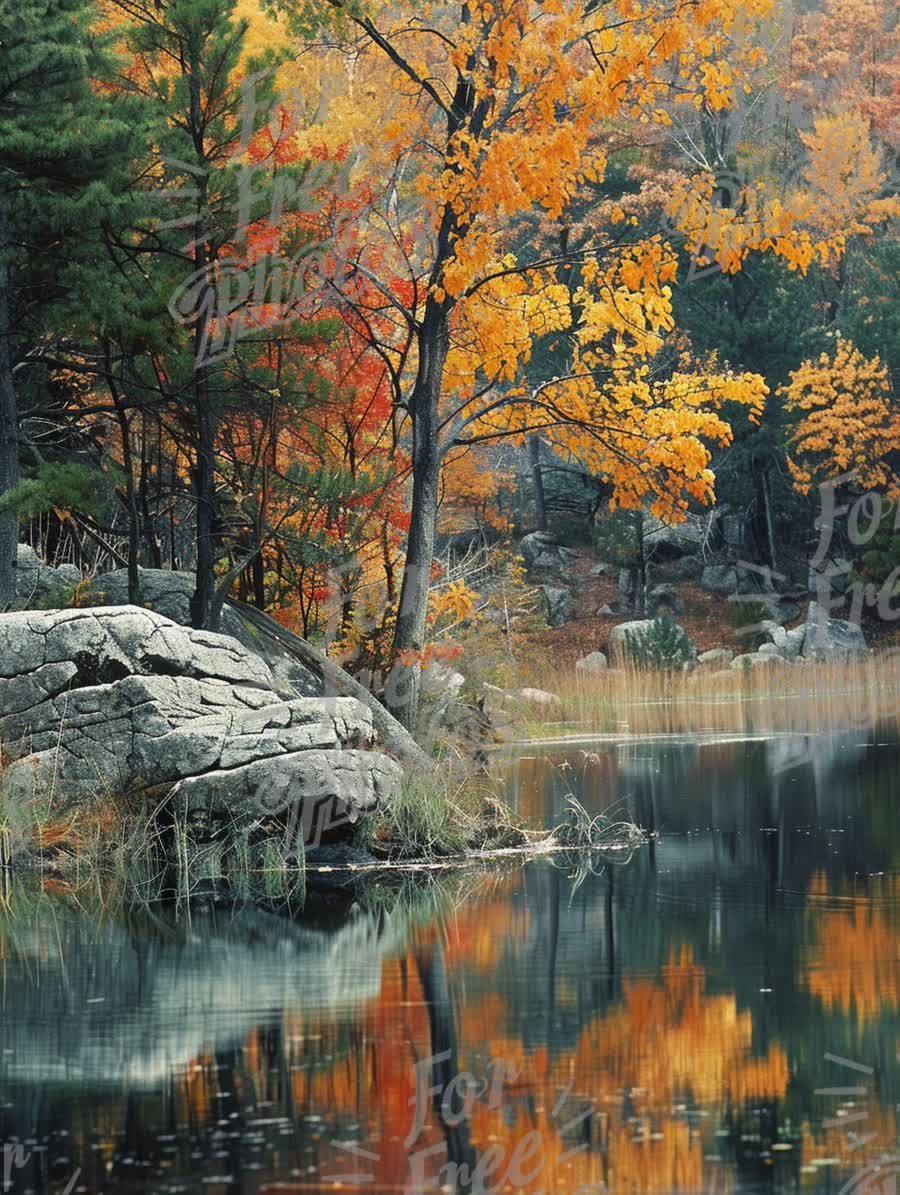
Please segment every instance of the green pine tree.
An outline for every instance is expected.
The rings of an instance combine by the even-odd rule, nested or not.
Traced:
[[[279,381],[258,366],[262,348],[287,330],[267,331],[227,344],[230,316],[258,298],[255,287],[269,285],[265,265],[247,270],[242,258],[250,232],[263,221],[279,226],[279,217],[303,200],[308,163],[280,164],[273,152],[256,169],[249,168],[246,150],[260,129],[278,117],[273,86],[276,54],[246,62],[243,49],[248,25],[235,17],[236,0],[174,0],[161,6],[154,0],[110,0],[132,24],[127,37],[129,53],[139,55],[144,74],[136,83],[151,114],[153,154],[140,171],[146,200],[156,207],[147,225],[117,248],[119,266],[134,278],[134,317],[154,339],[168,384],[165,395],[185,433],[185,443],[193,457],[192,484],[196,513],[196,586],[190,610],[195,627],[214,625],[218,609],[215,578],[227,514],[217,496],[220,477],[215,454],[218,430],[229,408],[271,403],[274,388],[285,403],[292,400]],[[149,387],[156,384],[140,354],[135,353],[134,375]],[[298,250],[281,227],[280,257],[289,258]],[[294,325],[290,333],[301,340],[315,329]]]
[[[631,664],[640,669],[671,671],[680,670],[695,658],[696,650],[685,629],[675,622],[667,611],[657,616],[645,629],[626,633],[626,651]]]
[[[111,63],[103,40],[91,33],[98,9],[87,0],[0,0],[0,219],[0,500],[7,497],[0,510],[0,610],[14,600],[18,512],[14,498],[20,479],[20,451],[26,448],[40,461],[38,449],[21,442],[17,389],[20,368],[51,326],[58,330],[77,306],[84,286],[83,270],[97,259],[100,230],[113,219],[123,190],[130,131],[122,106],[127,100],[96,90],[91,81],[108,73]],[[52,473],[45,470],[45,482],[52,484]]]

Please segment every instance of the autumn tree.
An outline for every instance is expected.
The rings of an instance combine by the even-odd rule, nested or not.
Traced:
[[[893,399],[889,372],[878,356],[867,358],[851,343],[838,335],[833,353],[822,353],[817,360],[806,361],[790,375],[790,381],[781,389],[787,409],[797,420],[790,436],[788,462],[795,485],[801,492],[808,492],[814,481],[827,480],[840,474],[849,476],[858,488],[883,488],[893,497],[900,495],[900,479],[896,470],[900,452],[900,413]]]
[[[761,15],[764,4],[738,8],[719,0],[700,5],[652,6],[615,13],[557,2],[536,9],[523,2],[454,5],[422,22],[337,4],[338,33],[402,96],[396,118],[383,124],[388,169],[369,210],[366,233],[346,256],[344,299],[366,318],[374,308],[359,303],[354,288],[361,277],[379,290],[378,314],[392,316],[393,334],[375,340],[390,371],[396,412],[409,421],[413,475],[410,533],[394,642],[395,668],[385,700],[407,725],[415,723],[419,654],[423,644],[442,458],[453,448],[534,431],[591,444],[592,466],[610,475],[618,500],[633,504],[648,498],[667,508],[682,509],[687,495],[709,497],[712,481],[702,437],[728,434],[715,412],[725,389],[758,409],[764,393],[750,379],[676,377],[657,384],[649,365],[671,323],[669,289],[676,263],[661,237],[639,241],[627,231],[571,252],[559,244],[547,253],[529,252],[524,233],[528,219],[559,221],[584,189],[602,188],[607,156],[597,137],[599,127],[629,111],[649,122],[665,120],[658,99],[671,91],[725,105],[741,74],[738,62],[726,77],[709,34]],[[516,382],[538,336],[557,334],[569,339],[568,375],[524,390]],[[370,243],[393,245],[393,272],[405,286],[392,285],[366,260]],[[291,5],[295,26],[301,33],[318,14],[302,5]],[[559,278],[563,264],[576,267],[572,280]]]
[[[789,68],[784,86],[786,97],[809,112],[820,116],[852,112],[863,116],[882,142],[896,154],[900,129],[900,35],[893,6],[886,0],[826,0],[822,5],[802,14],[796,22],[791,42]]]
[[[624,212],[641,214],[649,200],[673,223],[673,242],[684,236],[685,275],[674,296],[678,324],[696,350],[715,351],[738,367],[762,374],[773,393],[759,426],[737,429],[736,443],[714,455],[718,500],[743,514],[743,553],[782,576],[796,568],[798,580],[805,575],[802,541],[811,511],[792,489],[784,454],[793,419],[784,409],[782,388],[791,371],[833,345],[836,331],[853,338],[867,355],[879,351],[890,366],[893,342],[890,263],[896,254],[893,222],[898,209],[891,178],[891,137],[886,135],[893,75],[889,45],[896,36],[889,5],[831,1],[796,20],[793,39],[785,39],[781,24],[767,54],[753,47],[755,64],[733,106],[718,113],[668,108],[673,121],[670,141],[650,149],[628,166],[629,180],[640,188],[620,201]],[[667,179],[670,196],[660,195],[660,180]],[[697,207],[698,187],[706,190]]]

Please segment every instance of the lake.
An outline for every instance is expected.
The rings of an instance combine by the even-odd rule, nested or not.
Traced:
[[[897,1192],[900,1002],[900,742],[890,733],[856,731],[843,735],[608,741],[516,749],[499,759],[510,802],[535,825],[556,825],[572,792],[593,812],[610,808],[653,831],[649,842],[629,856],[578,867],[572,859],[446,876],[313,901],[293,920],[250,907],[96,914],[64,892],[20,901],[0,917],[0,1136],[8,1190],[116,1192],[418,1192],[469,1174],[468,1189],[587,1195],[591,1192]]]

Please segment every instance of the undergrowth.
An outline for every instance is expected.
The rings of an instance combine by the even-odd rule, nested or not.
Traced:
[[[387,808],[366,820],[362,832],[362,842],[374,855],[386,858],[423,858],[444,857],[472,850],[523,845],[527,835],[515,814],[497,795],[496,787],[487,779],[472,779],[452,781],[422,772],[408,774]]]

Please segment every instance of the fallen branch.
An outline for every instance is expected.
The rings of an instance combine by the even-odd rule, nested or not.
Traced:
[[[352,697],[363,703],[372,712],[373,722],[383,744],[404,766],[431,769],[432,761],[410,734],[366,688],[306,640],[283,627],[275,620],[260,610],[236,599],[227,599],[227,604],[236,610],[243,619],[274,641],[286,652],[308,667],[321,678],[330,695]]]

